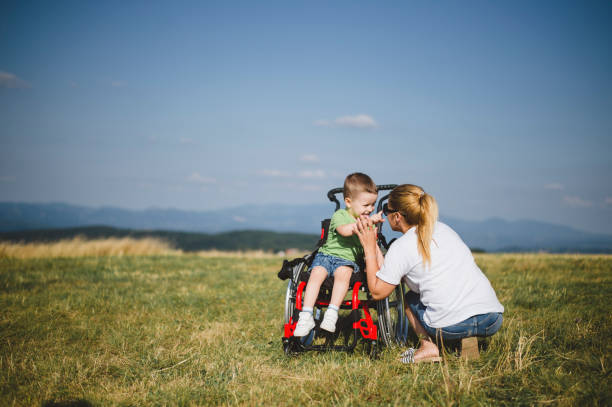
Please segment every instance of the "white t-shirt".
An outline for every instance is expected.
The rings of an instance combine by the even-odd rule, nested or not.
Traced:
[[[430,246],[431,254],[431,264],[425,267],[417,248],[416,226],[410,229],[393,243],[385,257],[383,266],[377,273],[377,277],[391,285],[398,285],[402,278],[413,292],[419,293],[421,302],[427,307],[424,316],[424,321],[433,328],[441,328],[453,325],[475,315],[504,311],[489,281],[476,264],[470,250],[454,230],[445,224],[436,222]]]

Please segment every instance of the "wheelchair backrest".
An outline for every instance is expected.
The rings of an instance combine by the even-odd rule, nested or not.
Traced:
[[[329,232],[329,228],[331,220],[332,219],[325,219],[321,221],[321,232],[320,239],[317,244],[315,250],[316,250],[323,246],[327,240]]]

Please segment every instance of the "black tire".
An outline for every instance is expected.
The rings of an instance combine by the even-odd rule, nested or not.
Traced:
[[[368,352],[369,356],[372,360],[378,360],[380,356],[379,351],[380,351],[378,342],[376,341],[371,341],[369,344]]]
[[[404,295],[408,289],[401,282],[393,291],[390,296],[377,302],[378,325],[380,342],[386,347],[400,346],[405,344],[408,331],[408,321],[405,312]]]
[[[300,274],[308,269],[307,261],[305,260],[296,265],[293,270],[293,276],[289,280],[286,292],[284,315],[284,322],[287,323],[293,318],[293,323],[298,318],[296,307],[296,298],[297,288],[300,282]],[[300,341],[306,347],[312,343],[314,336],[314,328],[310,334],[301,338]],[[294,350],[290,342],[288,347],[284,344],[285,353],[288,354],[294,351]]]
[[[306,259],[294,266],[292,276],[289,280],[286,292],[284,315],[284,322],[289,323],[290,319],[294,316],[296,303],[296,296],[297,288],[299,284],[300,280],[300,274],[307,268]]]

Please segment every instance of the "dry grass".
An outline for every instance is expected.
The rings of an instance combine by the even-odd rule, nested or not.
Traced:
[[[159,255],[178,254],[183,253],[179,250],[173,249],[168,243],[159,239],[151,238],[135,239],[127,237],[125,238],[113,238],[86,240],[80,236],[72,239],[46,243],[8,243],[4,242],[0,243],[0,258],[17,258],[21,259],[38,258],[45,258],[95,256],[112,256],[135,255]]]
[[[0,406],[40,406],[53,399],[60,405],[75,405],[80,399],[97,406],[307,405],[312,406],[348,405],[523,406],[533,405],[588,406],[610,405],[612,394],[610,379],[612,322],[610,296],[612,285],[612,256],[525,255],[478,255],[478,265],[485,271],[506,309],[501,331],[482,343],[480,359],[466,362],[448,350],[442,363],[405,366],[396,361],[400,349],[384,349],[378,360],[371,360],[362,345],[351,354],[337,352],[307,353],[291,358],[283,354],[281,342],[286,284],[275,277],[283,259],[272,257],[259,259],[218,257],[180,256],[127,256],[30,259],[0,258]],[[416,346],[416,338],[411,334],[408,346]]]
[[[167,242],[157,238],[109,238],[88,240],[82,237],[52,242],[20,243],[0,242],[0,258],[15,258],[22,259],[94,256],[153,255],[179,255],[184,253],[180,250],[175,249]],[[297,251],[274,253],[261,250],[233,251],[222,251],[214,249],[191,253],[203,258],[272,258],[301,256],[305,254]]]

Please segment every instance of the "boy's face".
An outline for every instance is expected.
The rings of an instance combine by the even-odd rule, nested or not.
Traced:
[[[366,192],[359,192],[352,198],[345,198],[345,202],[347,209],[352,216],[356,218],[362,215],[368,215],[374,211],[374,206],[377,200],[377,194]]]

